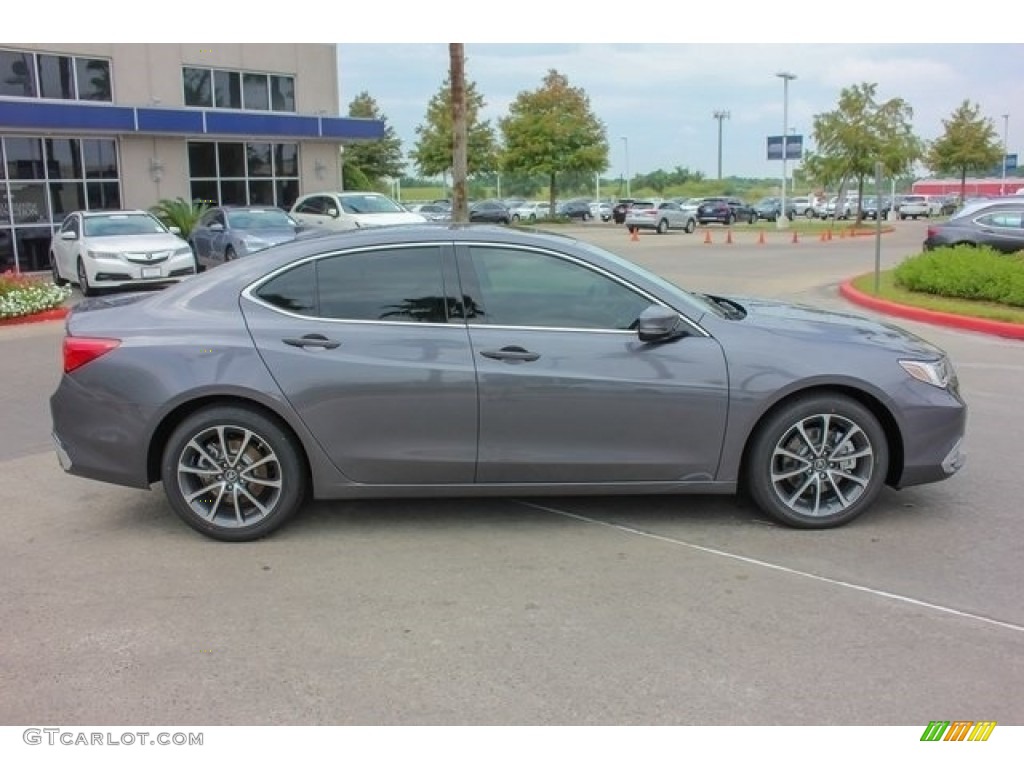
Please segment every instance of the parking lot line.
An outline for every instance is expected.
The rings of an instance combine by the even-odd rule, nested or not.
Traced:
[[[628,534],[639,536],[764,568],[802,577],[816,581],[935,611],[1018,632],[1024,632],[1024,626],[963,611],[957,609],[870,587],[824,576],[753,558],[701,545],[616,523],[596,519],[548,506],[521,500],[516,501],[523,506],[575,519],[579,521],[606,527]]]

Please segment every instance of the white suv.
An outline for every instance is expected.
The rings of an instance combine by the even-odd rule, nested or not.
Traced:
[[[905,195],[902,200],[899,209],[899,217],[902,221],[908,218],[916,219],[922,216],[928,218],[936,212],[928,196],[922,195]]]
[[[305,195],[296,200],[290,212],[291,216],[301,224],[306,226],[339,230],[426,222],[427,218],[420,214],[411,212],[383,194],[372,192],[320,192]]]

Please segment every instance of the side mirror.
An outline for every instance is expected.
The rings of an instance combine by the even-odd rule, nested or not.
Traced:
[[[71,230],[60,233],[60,239],[66,241],[73,241],[78,239],[78,234]]]
[[[224,230],[224,225],[218,222],[214,222],[209,225],[209,230],[217,232],[220,232]]]
[[[176,235],[180,235],[181,231],[180,227],[174,226],[169,226],[168,228],[171,233]]]
[[[338,218],[339,214],[338,209],[332,207],[327,209],[327,215],[333,218]]]
[[[686,326],[678,313],[660,305],[651,305],[640,314],[637,329],[639,341],[652,343],[670,341],[687,335]]]

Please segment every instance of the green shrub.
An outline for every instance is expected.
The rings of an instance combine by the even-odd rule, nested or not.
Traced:
[[[150,209],[151,213],[157,216],[166,227],[178,227],[182,238],[187,238],[205,212],[211,207],[208,203],[200,201],[188,201],[181,197],[173,199],[163,199]]]
[[[1018,307],[1024,307],[1024,253],[1007,255],[990,248],[961,245],[955,247],[941,248],[909,258],[895,269],[895,281],[898,286],[913,291],[943,296],[993,302]]]

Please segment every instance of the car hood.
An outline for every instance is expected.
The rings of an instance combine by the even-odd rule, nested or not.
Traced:
[[[236,233],[240,239],[245,240],[259,241],[270,245],[274,245],[293,240],[296,236],[296,229],[289,227],[285,227],[278,229],[268,229],[241,231]]]
[[[739,321],[748,326],[755,326],[777,335],[819,340],[823,342],[840,344],[845,342],[870,343],[898,353],[918,357],[935,358],[943,356],[943,352],[935,346],[903,328],[856,314],[822,309],[760,298],[728,296],[723,298],[742,307],[747,316]]]
[[[172,250],[187,247],[187,243],[175,235],[167,233],[90,237],[84,239],[85,247],[90,250],[105,252],[120,253],[167,250]]]
[[[426,217],[420,214],[409,212],[397,212],[395,213],[380,213],[352,214],[351,219],[356,222],[362,227],[389,226],[389,225],[423,223],[427,221]]]

